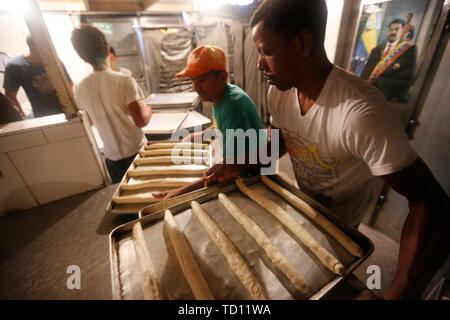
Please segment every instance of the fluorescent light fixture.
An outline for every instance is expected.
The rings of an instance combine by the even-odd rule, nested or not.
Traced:
[[[247,5],[253,3],[254,0],[194,0],[194,10],[202,11],[206,11],[218,9],[220,7],[227,4],[232,5]]]
[[[6,0],[4,1],[0,1],[0,10],[5,11],[6,11],[18,14],[22,14],[26,13],[29,9],[28,4],[26,0]]]

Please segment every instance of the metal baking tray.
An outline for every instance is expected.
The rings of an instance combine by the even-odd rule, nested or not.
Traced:
[[[282,253],[293,263],[297,270],[304,278],[314,293],[309,299],[314,300],[326,298],[327,294],[345,278],[334,274],[323,266],[317,258],[298,241],[268,212],[239,191],[233,181],[202,189],[146,207],[139,212],[139,218],[118,227],[110,233],[110,256],[113,299],[143,299],[131,234],[132,227],[138,220],[142,224],[145,239],[160,283],[167,299],[195,299],[182,272],[163,226],[164,211],[170,209],[191,245],[197,262],[216,299],[251,299],[246,290],[231,270],[222,254],[216,247],[195,217],[191,214],[190,204],[193,200],[197,201],[219,225],[224,232],[228,235],[265,289],[269,299],[300,299],[299,295],[286,279],[274,267],[263,251],[253,239],[221,205],[217,198],[219,192],[224,193],[260,226]],[[360,245],[364,252],[361,258],[352,256],[334,239],[303,214],[292,207],[280,197],[262,184],[260,177],[256,176],[243,181],[264,194],[268,198],[275,201],[298,220],[302,225],[321,245],[332,253],[346,268],[347,275],[357,268],[374,250],[372,242],[361,233],[345,225],[338,217],[285,181],[278,176],[270,176],[273,180],[305,201],[326,216],[356,242]]]
[[[200,102],[200,98],[196,92],[180,92],[176,93],[153,93],[144,99],[143,102],[152,107],[152,109],[157,109],[162,108],[166,109],[181,108],[186,108],[190,110],[194,109]]]
[[[178,110],[155,110],[152,112],[152,116],[149,122],[146,126],[141,129],[145,134],[151,134],[149,135],[158,134],[171,134],[177,130],[188,116],[190,111],[187,109],[182,109]]]
[[[156,143],[163,143],[171,140],[161,140],[159,141],[151,141],[144,145],[138,153],[122,179],[108,204],[106,210],[106,212],[120,215],[123,214],[138,214],[140,210],[148,206],[152,203],[156,203],[160,201],[153,199],[149,194],[167,191],[175,188],[178,186],[162,187],[149,187],[137,190],[127,190],[123,187],[130,184],[130,182],[136,181],[144,183],[154,179],[173,178],[179,178],[183,179],[188,177],[193,178],[199,178],[202,176],[202,172],[195,173],[187,175],[185,174],[175,174],[153,175],[152,176],[146,175],[139,176],[131,175],[131,171],[144,167],[141,165],[137,165],[135,160],[142,159],[141,152],[146,150],[146,145],[150,145]],[[115,199],[125,196],[135,195],[137,194],[145,198],[142,202],[126,203],[115,201]],[[214,156],[216,152],[210,143],[207,150],[208,161],[204,164],[206,167],[205,171],[212,166],[215,162]],[[172,166],[168,163],[166,164],[158,164],[165,166]],[[157,165],[147,165],[147,167],[153,167]]]

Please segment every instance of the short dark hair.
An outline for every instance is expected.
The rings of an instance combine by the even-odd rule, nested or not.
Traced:
[[[389,28],[392,24],[396,24],[400,23],[402,26],[403,28],[405,25],[405,20],[404,20],[400,18],[395,18],[397,19],[392,20],[390,24],[389,23]]]
[[[110,54],[111,53],[115,56],[117,56],[115,51],[113,47],[109,46],[110,50]]]
[[[31,48],[31,47],[35,45],[35,44],[30,35],[29,34],[26,38],[26,42],[29,48],[30,50]]]
[[[325,33],[327,18],[327,8],[325,0],[264,0],[254,13],[251,19],[250,24],[252,28],[262,21],[273,30],[287,37],[291,38],[297,34],[301,30],[306,30],[310,31],[317,43],[323,45],[325,37]]]
[[[108,46],[105,35],[101,31],[94,27],[88,24],[82,24],[79,28],[75,28],[72,32],[71,41],[75,50],[82,59],[87,62],[94,66],[101,65],[105,60],[108,53]]]

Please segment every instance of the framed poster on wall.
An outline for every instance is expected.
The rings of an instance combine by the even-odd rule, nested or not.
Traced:
[[[391,1],[380,1],[363,4],[353,51],[350,64],[350,71],[363,78],[380,90],[388,101],[399,103],[407,103],[410,97],[409,90],[414,80],[429,40],[424,34],[428,34],[430,30],[426,30],[434,27],[433,23],[424,23],[425,14],[429,5],[430,0],[393,0]]]

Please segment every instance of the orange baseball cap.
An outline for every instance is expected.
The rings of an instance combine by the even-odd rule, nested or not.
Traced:
[[[218,47],[208,45],[204,45],[197,48],[192,51],[188,57],[187,66],[184,70],[176,75],[177,78],[182,77],[195,77],[203,74],[208,72],[212,70],[227,70],[227,63],[225,54],[223,50]]]

